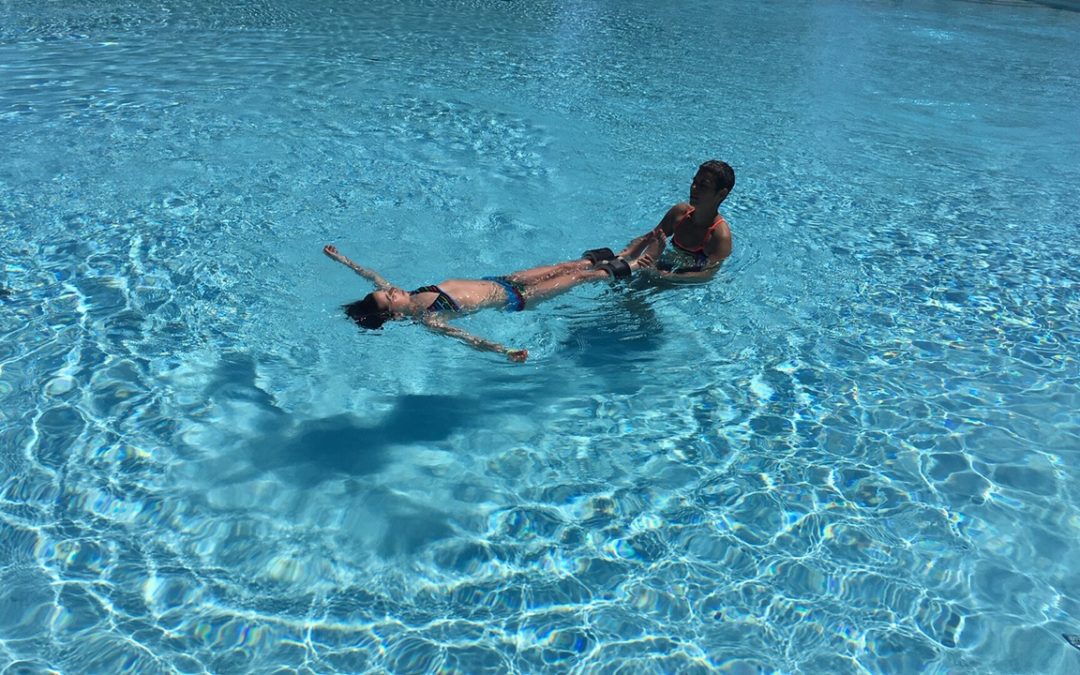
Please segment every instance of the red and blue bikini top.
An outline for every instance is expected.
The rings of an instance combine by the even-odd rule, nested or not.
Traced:
[[[694,248],[690,248],[679,243],[674,232],[671,239],[672,244],[681,250],[687,253],[704,255],[704,245],[711,233],[720,223],[724,222],[723,217],[718,213],[713,223],[705,233],[703,237],[701,246]],[[680,225],[690,218],[696,209],[690,207],[679,222],[678,225]],[[709,256],[704,256],[706,262]]]
[[[671,242],[678,253],[693,258],[680,260],[676,257],[673,261],[670,256],[661,256],[661,260],[664,264],[661,269],[666,268],[677,269],[681,271],[698,271],[704,268],[709,262],[709,257],[705,252],[704,245],[713,230],[725,220],[718,214],[713,224],[704,234],[701,245],[695,248],[691,248],[679,243],[674,232],[671,238]],[[676,226],[680,225],[692,216],[694,208],[690,207]]]

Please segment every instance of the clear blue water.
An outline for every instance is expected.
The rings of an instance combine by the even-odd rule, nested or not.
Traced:
[[[7,2],[0,5],[0,663],[2,672],[546,672],[1065,673],[1080,670],[1080,655],[1059,634],[1080,632],[1080,270],[1080,61],[1080,14],[1029,2],[898,1],[736,2],[613,0],[329,2]],[[626,242],[686,195],[696,164],[713,156],[731,162],[739,180],[723,211],[732,224],[736,250],[713,283],[676,289],[584,287],[525,314],[479,313],[461,326],[532,352],[528,364],[514,365],[404,324],[362,335],[336,309],[369,288],[319,253],[327,241],[407,287],[451,277],[502,273]]]

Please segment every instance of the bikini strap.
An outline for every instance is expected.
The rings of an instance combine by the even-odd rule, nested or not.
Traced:
[[[725,222],[722,216],[718,213],[713,223],[705,233],[702,239],[701,245],[695,249],[692,249],[678,243],[673,233],[672,238],[672,242],[682,250],[693,253],[704,253],[704,245],[712,232],[721,222]],[[688,212],[688,216],[693,213],[693,207]],[[679,222],[685,222],[686,218]]]

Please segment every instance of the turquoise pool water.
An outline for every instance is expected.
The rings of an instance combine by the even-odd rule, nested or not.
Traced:
[[[1080,62],[1080,14],[1031,2],[646,2],[642,0],[322,2],[8,2],[0,7],[0,672],[499,672],[1068,673],[1080,670],[1080,655],[1060,634],[1080,632],[1080,270]],[[739,179],[723,211],[733,225],[735,252],[712,283],[675,289],[584,287],[525,314],[483,313],[460,322],[471,331],[531,350],[528,364],[514,365],[404,324],[362,335],[337,309],[369,288],[319,253],[327,241],[407,287],[567,259],[592,246],[621,246],[685,196],[697,163],[713,156],[732,163]]]

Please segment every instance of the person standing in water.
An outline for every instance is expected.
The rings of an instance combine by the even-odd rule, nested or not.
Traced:
[[[649,241],[641,251],[656,262],[652,273],[664,277],[676,277],[689,280],[711,278],[732,249],[731,228],[717,209],[733,188],[735,180],[734,171],[726,162],[710,160],[701,164],[691,183],[688,202],[678,203],[671,207],[654,230],[631,242],[627,249],[633,249]]]

